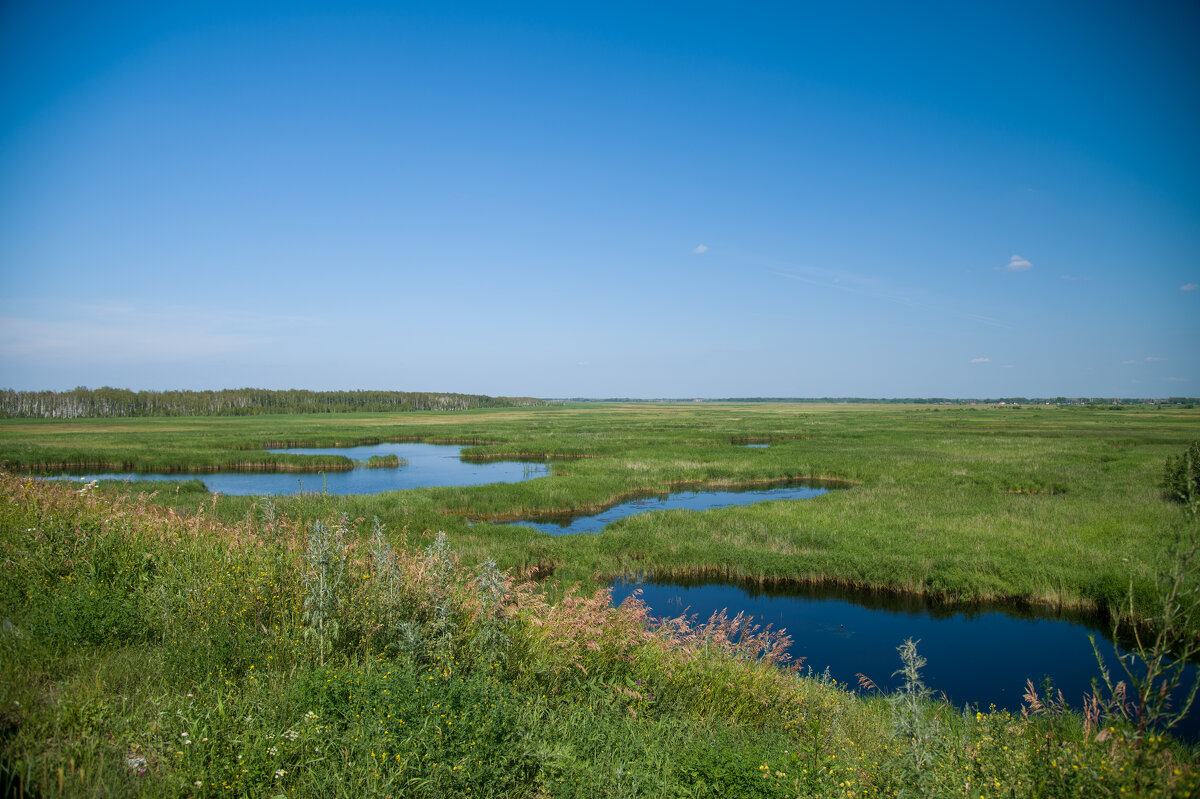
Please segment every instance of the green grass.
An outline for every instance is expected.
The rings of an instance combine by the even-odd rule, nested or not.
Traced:
[[[401,465],[401,459],[396,455],[371,455],[366,463],[367,468],[399,468]]]
[[[135,469],[332,468],[316,456],[263,455],[264,445],[342,446],[388,440],[458,441],[468,458],[553,458],[553,477],[525,482],[312,500],[279,499],[288,511],[305,518],[341,510],[353,517],[379,516],[392,529],[440,529],[465,556],[595,586],[625,572],[665,577],[710,576],[763,583],[801,581],[934,595],[950,601],[996,600],[1088,609],[1113,607],[1133,587],[1144,600],[1168,535],[1181,522],[1159,485],[1165,461],[1200,436],[1200,410],[1139,407],[1121,410],[1063,407],[997,408],[931,408],[925,405],[711,404],[693,405],[615,404],[437,413],[251,417],[247,419],[9,420],[0,423],[0,459],[16,470],[100,463]],[[498,522],[526,515],[600,509],[628,496],[680,487],[751,485],[800,477],[841,481],[854,487],[815,499],[703,512],[669,511],[623,519],[599,535],[556,537]],[[253,498],[221,498],[215,510],[232,519],[246,515]],[[195,508],[204,499],[160,488],[157,499]],[[747,440],[771,444],[766,450],[738,445]]]
[[[1164,464],[1200,435],[1200,411],[1139,407],[1116,411],[1076,407],[968,407],[729,404],[699,406],[630,404],[433,413],[268,417],[0,422],[0,458],[15,470],[98,463],[138,469],[317,468],[312,456],[264,455],[262,446],[332,446],[392,440],[473,443],[463,453],[473,459],[534,458],[554,460],[553,477],[517,483],[393,492],[370,497],[279,498],[286,511],[307,518],[342,511],[354,518],[378,516],[393,529],[444,530],[455,549],[472,559],[494,557],[504,568],[531,569],[592,587],[622,573],[674,577],[705,575],[763,583],[801,581],[935,595],[951,601],[995,600],[1083,609],[1112,608],[1132,585],[1141,605],[1180,513],[1159,487]],[[810,501],[772,503],[700,513],[681,511],[653,513],[618,521],[600,535],[557,537],[494,522],[524,515],[599,509],[630,496],[680,487],[748,485],[793,478],[831,479],[854,485]],[[245,516],[255,499],[222,496],[215,511],[229,518]],[[160,487],[157,500],[193,508],[207,498]],[[768,449],[738,446],[745,441],[770,442]]]
[[[246,517],[222,522],[210,501],[187,512],[158,505],[147,496],[0,475],[0,776],[11,794],[50,796],[468,796],[544,797],[1045,796],[1188,795],[1200,787],[1194,752],[1156,736],[1137,738],[1124,723],[1086,726],[1078,716],[1052,708],[1027,718],[1002,711],[965,712],[921,697],[897,703],[779,667],[772,656],[778,641],[769,635],[731,645],[728,624],[648,626],[646,609],[634,601],[612,609],[605,591],[545,591],[462,557],[442,539],[340,519],[334,502],[325,537],[274,501],[262,501]]]

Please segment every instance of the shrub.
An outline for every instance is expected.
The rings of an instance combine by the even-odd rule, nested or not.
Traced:
[[[1168,456],[1165,465],[1162,485],[1168,499],[1192,505],[1200,499],[1200,441],[1193,441],[1181,455],[1173,457]]]

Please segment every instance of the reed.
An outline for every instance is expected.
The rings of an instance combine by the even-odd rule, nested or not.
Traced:
[[[399,468],[401,465],[401,459],[395,455],[371,455],[365,465],[369,468]]]

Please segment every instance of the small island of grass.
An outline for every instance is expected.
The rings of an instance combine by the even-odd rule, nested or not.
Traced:
[[[398,456],[394,454],[388,455],[375,455],[371,456],[366,463],[367,468],[399,468],[403,462]]]

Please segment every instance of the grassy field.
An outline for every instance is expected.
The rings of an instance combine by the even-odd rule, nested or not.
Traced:
[[[606,592],[548,591],[461,556],[447,539],[342,519],[331,499],[308,500],[304,521],[265,501],[236,521],[217,519],[210,502],[187,513],[136,495],[0,474],[0,790],[6,796],[491,797],[1045,797],[1190,796],[1200,788],[1195,752],[1101,711],[1085,719],[1043,697],[1024,715],[953,707],[932,700],[921,684],[919,655],[907,653],[905,690],[887,698],[787,669],[778,657],[783,640],[760,631],[740,636],[730,620],[649,627],[645,608],[634,601],[612,609]]]
[[[380,517],[392,531],[408,529],[415,545],[424,530],[444,530],[453,546],[469,561],[493,556],[502,566],[592,587],[616,575],[707,576],[757,582],[804,581],[934,595],[950,600],[995,600],[1101,609],[1122,603],[1132,583],[1139,607],[1146,599],[1167,543],[1181,528],[1178,506],[1164,500],[1160,482],[1164,461],[1200,436],[1200,411],[1141,406],[1120,411],[1081,407],[974,407],[711,404],[611,404],[443,413],[52,421],[0,421],[0,458],[13,470],[75,466],[185,470],[346,467],[339,459],[263,454],[262,446],[331,446],[391,440],[468,443],[466,457],[551,459],[554,476],[522,483],[418,490],[362,497],[278,498],[276,505],[301,519],[343,511],[353,518]],[[524,515],[600,508],[633,495],[685,486],[753,485],[789,478],[829,479],[853,486],[804,502],[779,502],[700,513],[670,510],[613,523],[602,535],[555,537],[498,522]],[[222,496],[210,510],[228,519],[245,518],[255,499]],[[203,493],[160,489],[156,500],[193,509],[212,500]],[[740,446],[748,442],[770,443],[766,449]]]

